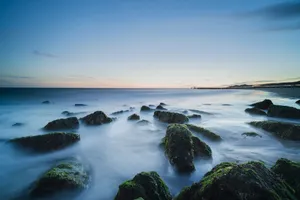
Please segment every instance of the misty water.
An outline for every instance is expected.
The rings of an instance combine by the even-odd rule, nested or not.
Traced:
[[[262,160],[269,168],[279,158],[283,157],[300,162],[300,143],[279,140],[266,132],[250,127],[247,122],[267,119],[267,117],[250,116],[244,112],[249,104],[268,98],[277,104],[299,107],[295,102],[300,96],[300,88],[282,96],[272,92],[257,90],[202,90],[180,89],[1,89],[0,98],[0,199],[11,199],[24,191],[58,160],[72,156],[76,156],[91,167],[92,181],[89,189],[80,194],[77,199],[94,200],[112,200],[118,191],[118,186],[124,181],[132,178],[136,174],[143,171],[156,171],[170,188],[172,195],[176,195],[182,188],[200,180],[202,176],[218,163],[226,161],[239,163],[252,160]],[[167,124],[162,123],[153,118],[153,112],[140,112],[140,106],[150,104],[157,105],[161,102],[165,102],[167,110],[195,114],[188,109],[197,109],[211,114],[201,114],[203,118],[190,120],[190,123],[202,126],[217,133],[224,139],[220,142],[212,142],[198,134],[197,136],[208,144],[212,150],[212,159],[205,160],[201,159],[195,161],[196,171],[190,175],[178,175],[168,161],[159,145],[160,141],[165,135]],[[116,111],[129,109],[129,107],[136,107],[132,111],[117,115],[117,120],[110,124],[89,127],[81,124],[76,133],[80,134],[81,141],[71,147],[56,152],[45,154],[31,154],[8,144],[6,141],[13,138],[31,135],[45,134],[41,128],[50,121],[60,118],[66,118],[61,113],[66,110],[72,112],[80,112],[75,116],[79,118],[98,110],[104,111],[108,115]],[[134,121],[128,121],[127,117],[134,113],[139,113],[142,119],[150,120],[151,124],[143,126],[139,125]],[[240,134],[253,130],[263,137],[245,137]],[[74,107],[76,103],[86,104],[88,106]],[[13,123],[25,123],[21,126],[13,127]],[[46,100],[50,100],[51,104],[41,104]],[[60,196],[56,199],[69,199],[66,197]],[[300,123],[298,120],[293,123]]]

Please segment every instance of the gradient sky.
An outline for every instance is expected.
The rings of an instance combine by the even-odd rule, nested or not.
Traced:
[[[233,0],[224,1],[216,0],[81,0],[0,0],[0,86],[5,87],[146,87],[180,87],[203,86],[220,86],[245,82],[260,81],[292,80],[300,77],[300,1],[253,0],[249,1]]]

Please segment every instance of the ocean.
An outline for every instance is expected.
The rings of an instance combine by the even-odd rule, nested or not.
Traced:
[[[203,90],[181,89],[49,89],[1,88],[0,93],[0,200],[12,199],[24,191],[46,171],[50,168],[52,163],[56,160],[72,156],[78,156],[84,162],[90,165],[92,170],[92,182],[89,189],[80,194],[76,199],[95,200],[112,200],[117,192],[120,184],[142,171],[156,171],[169,187],[172,194],[176,195],[184,186],[188,186],[202,178],[204,174],[218,164],[225,161],[240,163],[253,160],[261,160],[269,167],[273,165],[277,159],[283,157],[300,162],[300,144],[295,142],[278,140],[266,132],[250,127],[247,122],[267,119],[264,117],[247,115],[244,111],[250,104],[267,98],[272,100],[275,104],[286,105],[299,108],[295,101],[300,98],[300,88],[290,89],[258,90]],[[202,114],[202,119],[192,119],[190,123],[204,127],[217,133],[223,138],[223,142],[212,142],[201,136],[197,135],[212,148],[212,159],[200,159],[195,161],[196,171],[190,175],[178,175],[168,161],[159,145],[160,141],[165,135],[167,124],[162,123],[153,118],[153,112],[140,112],[140,106],[145,105],[157,105],[161,102],[165,102],[168,110],[193,114],[192,109],[207,112]],[[117,115],[117,120],[109,124],[90,127],[81,124],[76,133],[80,134],[81,141],[71,147],[48,154],[29,154],[5,142],[13,138],[32,135],[44,134],[43,127],[50,121],[66,117],[61,112],[66,111],[78,113],[76,117],[80,118],[95,111],[100,110],[109,115],[116,111],[125,110],[134,107],[132,111]],[[141,118],[150,121],[150,125],[140,126],[133,121],[128,121],[127,117],[134,113],[140,114]],[[259,133],[263,137],[245,137],[240,134],[251,131]],[[41,103],[46,100],[50,101],[50,105]],[[22,123],[22,126],[11,126],[16,123]],[[61,196],[56,199],[68,199],[68,197]],[[86,104],[86,106],[73,106],[76,104]],[[273,120],[287,121],[279,118]],[[293,123],[300,123],[294,119]]]

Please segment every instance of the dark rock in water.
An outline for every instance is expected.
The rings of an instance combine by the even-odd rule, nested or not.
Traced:
[[[50,197],[59,193],[64,192],[80,192],[87,188],[89,184],[90,180],[89,169],[76,159],[75,158],[69,160],[63,161],[43,174],[39,180],[35,182],[33,187],[30,192],[30,196],[34,198],[41,198]]]
[[[288,123],[273,121],[258,121],[254,122],[250,122],[249,124],[258,128],[260,128],[264,130],[269,132],[275,136],[286,140],[292,140],[299,141],[300,139],[300,125],[297,125]]]
[[[300,100],[297,100],[295,103],[300,105]]]
[[[63,111],[61,114],[68,116],[72,116],[85,113],[86,112],[75,112]]]
[[[172,200],[172,197],[170,193],[168,188],[164,182],[156,172],[143,172],[138,174],[131,180],[129,180],[123,183],[119,186],[119,190],[114,200],[138,200],[136,199],[142,200],[140,199],[149,200]]]
[[[231,104],[222,104],[222,106],[231,106]]]
[[[140,118],[140,116],[136,114],[133,114],[129,116],[128,119],[129,120],[139,120]]]
[[[149,107],[144,105],[141,107],[141,111],[150,111],[153,110]]]
[[[79,122],[77,118],[75,117],[71,117],[63,119],[58,119],[50,122],[43,128],[46,130],[54,131],[57,130],[64,130],[75,129],[79,128]]]
[[[75,104],[74,106],[78,107],[87,106],[86,104]]]
[[[256,108],[266,110],[272,105],[273,105],[272,101],[268,99],[267,99],[263,100],[263,101],[252,104],[249,106],[252,106]]]
[[[19,127],[24,125],[24,123],[16,123],[11,126],[15,127]]]
[[[207,112],[194,109],[189,109],[190,111],[198,114],[212,115],[214,114],[212,113]]]
[[[197,119],[201,118],[201,115],[197,114],[191,114],[193,115],[189,115],[188,118],[191,119]]]
[[[269,107],[267,114],[270,118],[271,117],[288,118],[291,119],[300,119],[300,109],[298,109],[293,107],[285,106],[275,105],[273,105]]]
[[[100,111],[97,111],[84,117],[79,120],[81,120],[87,125],[100,125],[112,122],[113,120],[113,119],[107,116],[104,112]]]
[[[246,132],[241,134],[244,136],[254,137],[258,136],[256,137],[262,137],[262,136],[254,132]]]
[[[211,157],[211,150],[208,145],[203,142],[199,139],[195,137],[193,137],[191,133],[188,129],[186,125],[178,124],[170,124],[167,129],[166,136],[162,140],[162,145],[169,160],[171,164],[175,166],[176,170],[181,173],[189,173],[195,170],[195,167],[193,161],[195,156],[203,155]]]
[[[47,101],[43,101],[42,104],[50,104],[50,101],[46,100]]]
[[[259,115],[266,116],[267,115],[264,111],[254,107],[255,108],[249,108],[245,109],[245,112],[252,115]]]
[[[293,189],[289,185],[274,173],[259,162],[250,162],[238,165],[233,163],[229,163],[225,162],[218,165],[205,175],[201,181],[183,189],[175,199],[176,200],[248,200],[277,200],[281,199],[296,200]]]
[[[221,139],[221,137],[215,133],[212,132],[202,127],[193,125],[191,124],[186,124],[189,130],[190,129],[192,131],[193,131],[202,135],[214,141],[220,141]]]
[[[162,102],[158,105],[165,106],[166,106],[168,105]]]
[[[32,150],[36,152],[41,152],[39,153],[54,151],[62,149],[74,144],[80,140],[80,136],[78,134],[72,133],[50,133],[48,134],[40,135],[23,137],[10,140],[10,143],[14,144],[23,148],[26,148]]]
[[[152,123],[147,120],[141,120],[137,122],[138,125],[142,125],[142,126],[151,124]]]
[[[159,105],[155,108],[158,110],[168,110],[162,106],[163,105]]]
[[[128,112],[130,112],[130,110],[119,110],[121,111],[117,111],[110,114],[113,115],[117,115],[122,114]]]
[[[299,200],[300,198],[300,162],[294,162],[284,158],[280,158],[282,159],[277,160],[276,164],[270,169],[277,174],[282,178],[295,190],[296,196]]]
[[[155,107],[155,105],[151,104],[150,103],[149,107]]]
[[[164,111],[155,111],[154,113],[154,117],[158,118],[160,122],[161,121],[167,123],[184,123],[189,121],[189,120],[184,114],[172,112]]]

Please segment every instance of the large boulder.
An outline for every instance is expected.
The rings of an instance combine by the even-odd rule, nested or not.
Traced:
[[[291,119],[300,119],[300,109],[295,108],[293,107],[277,105],[273,105],[269,107],[267,114],[270,117],[290,118]]]
[[[107,116],[104,112],[100,111],[97,111],[84,117],[80,119],[84,124],[89,125],[100,125],[112,122],[113,120],[113,119]]]
[[[158,120],[166,123],[184,123],[189,121],[188,117],[183,114],[179,113],[164,111],[155,111],[154,113],[154,117],[158,118]]]
[[[143,172],[138,174],[131,180],[129,180],[123,183],[119,186],[119,190],[116,196],[115,195],[115,200],[133,200],[137,199],[152,200],[171,200],[172,198],[168,188],[160,177],[156,172]]]
[[[242,200],[277,200],[281,199],[292,200],[297,200],[291,187],[274,173],[268,169],[260,162],[247,162],[249,163],[239,165],[232,163],[222,163],[218,165],[205,175],[201,181],[183,189],[175,199],[176,200]]]
[[[31,191],[29,195],[34,198],[43,198],[47,197],[47,198],[62,192],[79,192],[87,188],[90,181],[89,169],[75,158],[60,162],[58,164],[43,174],[39,180],[35,182]]]
[[[267,99],[263,100],[263,101],[251,104],[250,106],[252,106],[256,108],[266,110],[272,105],[273,105],[272,101],[268,99]]]
[[[254,122],[250,122],[249,124],[255,127],[260,128],[264,130],[269,132],[275,136],[286,140],[292,140],[299,141],[300,139],[300,125],[296,125],[294,124],[281,122],[275,121],[256,121]]]
[[[10,140],[11,143],[21,147],[24,148],[37,152],[47,152],[59,150],[67,147],[74,144],[80,140],[80,135],[73,133],[51,133],[47,134],[34,136],[30,136],[17,138]]]
[[[277,161],[276,163],[271,169],[282,178],[295,190],[297,199],[300,199],[300,162],[294,162],[287,159],[282,158],[278,160]]]
[[[61,130],[67,130],[78,129],[79,127],[79,122],[77,118],[75,117],[70,117],[68,118],[58,119],[50,122],[43,128],[46,130],[52,131]]]
[[[165,152],[171,164],[175,166],[176,170],[180,173],[189,173],[195,170],[195,167],[193,162],[195,156],[204,155],[211,158],[211,150],[209,146],[203,142],[198,138],[192,136],[192,133],[188,129],[186,125],[178,124],[172,124],[167,127],[166,136],[162,139],[162,144],[165,150]]]
[[[129,120],[140,120],[140,116],[136,114],[133,114],[129,116],[128,119]]]
[[[267,115],[263,110],[253,107],[255,108],[249,108],[245,109],[245,112],[251,115],[257,115],[266,116]]]
[[[202,135],[205,137],[209,138],[211,140],[216,141],[220,141],[222,138],[217,134],[206,129],[202,127],[190,124],[186,124],[186,125],[188,128],[190,130]]]

